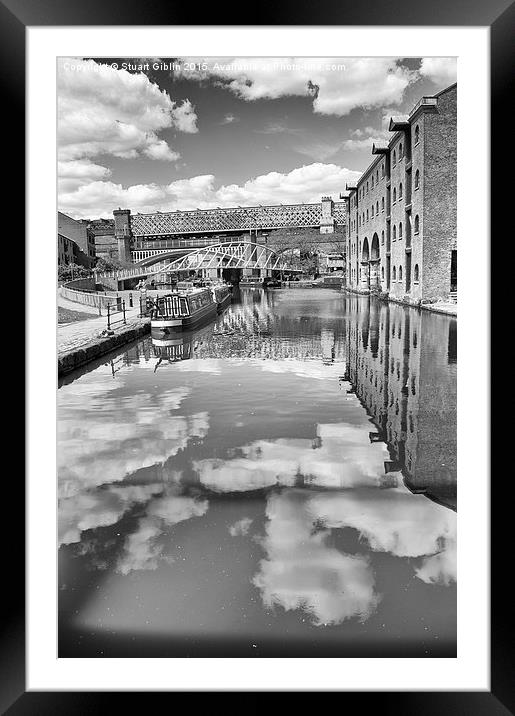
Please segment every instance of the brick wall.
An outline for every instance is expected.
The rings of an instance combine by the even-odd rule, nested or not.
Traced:
[[[457,231],[456,213],[457,209],[457,138],[456,125],[457,91],[454,87],[438,96],[438,112],[425,114],[423,127],[424,132],[423,213],[422,223],[423,237],[423,291],[425,299],[447,298],[450,290],[451,249],[455,246]]]

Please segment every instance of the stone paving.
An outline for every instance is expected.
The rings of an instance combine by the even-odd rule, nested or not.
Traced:
[[[98,316],[98,314],[88,319],[76,322],[57,325],[57,344],[58,354],[81,347],[97,337],[103,330],[107,329],[107,315]],[[126,320],[128,325],[138,322],[139,307],[134,307],[126,310]],[[115,333],[125,326],[122,321],[111,328]],[[74,310],[81,310],[82,306],[73,302]],[[121,314],[116,314],[115,318],[121,317]]]

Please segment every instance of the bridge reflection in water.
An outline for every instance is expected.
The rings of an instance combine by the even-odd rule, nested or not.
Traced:
[[[60,582],[60,656],[227,656],[452,656],[456,650],[456,409],[456,320],[321,289],[243,292],[216,323],[169,343],[147,338],[92,371],[68,379],[59,392]]]

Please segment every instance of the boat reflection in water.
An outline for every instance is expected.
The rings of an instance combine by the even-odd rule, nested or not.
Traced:
[[[127,349],[113,367],[110,361],[70,380],[59,389],[59,656],[273,657],[282,656],[453,657],[456,647],[456,320],[326,289],[281,290],[236,292],[231,307],[203,330],[167,337],[152,335]]]
[[[160,331],[151,330],[151,339],[153,352],[157,359],[154,369],[154,373],[162,363],[172,363],[193,358],[196,350],[202,345],[203,337],[206,337],[212,333],[213,329],[211,325],[192,331],[185,331],[177,332],[171,335],[165,335]]]

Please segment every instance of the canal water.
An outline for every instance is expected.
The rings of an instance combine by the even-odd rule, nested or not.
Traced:
[[[456,319],[327,289],[241,290],[228,310],[212,324],[191,335],[163,341],[150,336],[63,380],[58,392],[59,587],[59,656],[64,657],[310,657],[456,657]]]

